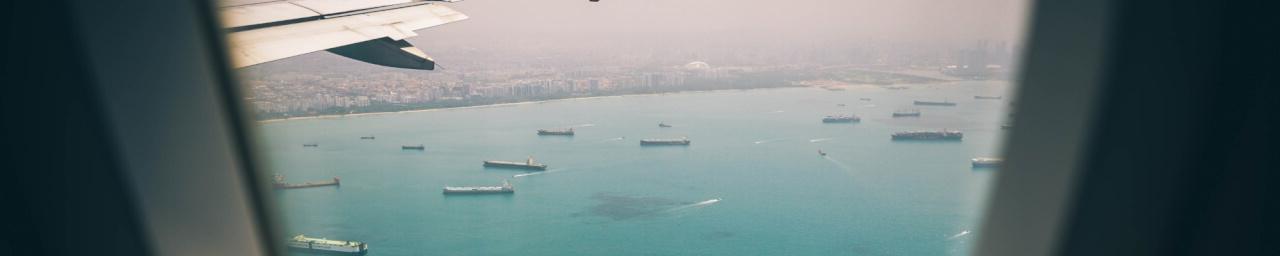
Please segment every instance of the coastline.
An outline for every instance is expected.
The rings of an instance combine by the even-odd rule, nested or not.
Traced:
[[[598,96],[578,97],[505,103],[468,106],[433,108],[384,112],[375,112],[344,114],[334,114],[259,120],[253,120],[258,125],[292,121],[311,120],[336,119],[351,117],[358,117],[382,115],[414,113],[424,112],[487,108],[504,107],[534,104],[581,100],[589,100],[624,97],[649,96],[716,92],[727,91],[745,91],[768,90],[809,88],[807,89],[826,90],[823,86],[785,86],[765,88],[733,89],[695,90],[671,92],[645,93]],[[845,84],[843,88],[853,90],[884,89],[886,86],[866,84]],[[954,82],[956,81],[940,81],[932,83],[893,85],[896,86],[909,86],[928,84],[945,83]]]

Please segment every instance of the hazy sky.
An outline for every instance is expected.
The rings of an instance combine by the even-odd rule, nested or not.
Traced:
[[[561,45],[572,47],[577,44],[676,45],[736,45],[810,43],[902,42],[921,43],[970,44],[975,40],[1012,41],[1019,39],[1027,7],[1024,0],[682,0],[604,0],[594,3],[583,0],[469,0],[448,5],[469,15],[469,20],[420,31],[423,36],[411,40],[418,44],[500,44]]]

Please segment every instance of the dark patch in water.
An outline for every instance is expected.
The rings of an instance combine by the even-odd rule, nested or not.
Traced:
[[[680,205],[680,203],[673,200],[663,198],[653,197],[618,195],[603,193],[596,193],[591,197],[596,203],[588,211],[591,215],[608,218],[614,220],[624,220],[642,217],[651,217],[656,215],[667,209]]]

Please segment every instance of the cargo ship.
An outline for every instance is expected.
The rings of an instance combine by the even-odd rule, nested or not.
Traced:
[[[491,160],[483,161],[483,166],[486,167],[507,168],[526,169],[539,170],[543,170],[547,169],[547,165],[543,164],[536,163],[531,156],[524,162],[501,161]]]
[[[898,132],[891,135],[891,140],[916,140],[939,141],[960,141],[963,137],[963,133],[958,131],[949,131],[944,130],[940,131],[916,131]]]
[[[425,146],[420,144],[421,145],[404,145],[402,146],[402,150],[425,150]]]
[[[365,140],[373,140],[376,138],[373,136],[363,136],[361,137],[360,138],[360,139]]]
[[[855,115],[837,115],[833,116],[827,116],[822,119],[822,123],[849,123],[860,122],[860,118]]]
[[[571,136],[575,135],[574,129],[572,128],[567,128],[569,129],[557,130],[549,130],[541,129],[537,130],[537,134],[540,135],[552,135]]]
[[[691,141],[685,137],[680,139],[644,139],[640,140],[640,145],[645,146],[651,146],[674,145],[690,145]]]
[[[988,99],[997,100],[1002,99],[1002,96],[974,96],[974,99]]]
[[[973,158],[971,161],[973,168],[994,168],[999,167],[1003,160],[998,158]]]
[[[447,186],[443,188],[443,193],[446,194],[509,194],[514,193],[514,188],[508,181],[504,180],[502,186],[475,186],[453,187]]]
[[[306,143],[308,144],[303,144],[303,147],[318,147],[318,144],[314,143]]]
[[[895,111],[892,115],[892,117],[921,117],[921,112],[920,114],[919,110],[911,109],[913,110],[905,110]]]
[[[332,240],[321,238],[312,238],[301,235],[297,235],[287,242],[286,245],[291,251],[295,251],[307,253],[337,255],[365,255],[368,251],[368,245],[364,242]]]
[[[272,185],[273,188],[278,189],[287,189],[308,188],[312,187],[333,186],[340,186],[340,178],[335,177],[330,181],[307,182],[299,184],[292,184],[286,183],[283,175],[275,175]]]
[[[916,100],[918,101],[914,101],[914,105],[927,106],[956,106],[957,104],[953,102],[945,101],[938,102],[936,101],[922,101]]]

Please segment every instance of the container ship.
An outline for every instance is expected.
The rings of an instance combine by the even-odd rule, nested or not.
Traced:
[[[973,168],[994,168],[999,167],[1003,160],[998,158],[973,158],[971,161]]]
[[[997,100],[1002,99],[1002,96],[974,96],[974,99],[986,99]]]
[[[822,119],[822,123],[849,123],[860,122],[860,118],[854,115],[838,115],[834,116],[827,116]]]
[[[514,193],[514,188],[508,181],[504,180],[502,186],[475,186],[453,187],[447,186],[443,188],[443,193],[446,194],[509,194]]]
[[[531,156],[524,162],[501,161],[491,160],[483,161],[483,167],[510,168],[521,169],[542,170],[546,170],[548,165],[536,163]]]
[[[404,145],[402,146],[402,150],[425,150],[425,146],[420,144],[421,145]]]
[[[362,242],[352,241],[329,240],[322,238],[312,238],[301,235],[297,235],[287,242],[286,245],[291,251],[295,251],[318,254],[341,255],[366,255],[368,251],[368,245]]]
[[[649,146],[672,145],[690,145],[691,141],[685,137],[681,139],[644,139],[640,140],[640,145],[645,146]]]
[[[920,101],[916,100],[918,101],[914,101],[914,105],[927,106],[956,106],[957,104],[953,102],[944,101],[940,102],[934,101]]]
[[[537,132],[538,135],[552,135],[571,136],[575,135],[574,129],[572,128],[567,128],[569,129],[557,130],[551,130],[539,129]]]
[[[912,109],[914,110],[903,110],[892,113],[892,117],[898,118],[899,117],[920,117],[921,113],[917,110]]]
[[[960,141],[963,137],[963,133],[958,131],[948,131],[945,130],[941,131],[916,131],[898,132],[891,135],[892,140],[917,140],[940,141]]]

